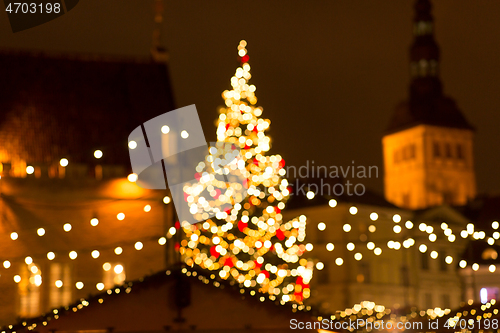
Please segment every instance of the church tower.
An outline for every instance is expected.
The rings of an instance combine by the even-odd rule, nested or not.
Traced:
[[[473,156],[473,128],[458,108],[454,100],[443,94],[441,81],[439,77],[439,48],[434,39],[434,27],[430,0],[416,0],[413,27],[414,39],[410,49],[410,66],[411,80],[408,99],[397,106],[382,140],[385,171],[384,180],[386,200],[398,206],[413,209],[420,209],[443,204],[463,205],[476,196],[476,187]]]

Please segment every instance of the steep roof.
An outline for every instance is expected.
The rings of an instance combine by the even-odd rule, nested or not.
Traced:
[[[415,11],[413,23],[414,38],[410,50],[410,66],[412,78],[409,89],[409,98],[397,106],[386,130],[386,134],[392,133],[422,124],[454,128],[469,129],[473,128],[459,109],[453,99],[444,95],[441,81],[439,77],[439,67],[440,55],[439,48],[434,38],[434,21],[432,16],[430,0],[417,0],[414,7]]]
[[[4,64],[0,86],[0,142],[9,155],[34,163],[43,163],[57,161],[62,157],[68,157],[75,163],[87,163],[92,161],[94,150],[100,149],[104,151],[103,164],[129,164],[126,142],[129,132],[144,121],[175,108],[173,95],[166,62],[155,62],[150,59],[141,59],[63,54],[53,55],[29,52],[0,52],[0,62]]]
[[[270,295],[260,293],[257,289],[244,287],[232,281],[223,280],[209,271],[175,265],[164,271],[133,281],[79,301],[69,306],[59,308],[37,318],[25,319],[14,325],[1,328],[7,332],[23,332],[35,329],[39,332],[93,330],[102,330],[111,329],[115,332],[131,331],[140,332],[184,329],[188,331],[219,332],[223,331],[240,332],[288,332],[291,318],[300,321],[311,321],[317,313],[309,306],[288,304],[282,305],[277,301],[269,299]]]

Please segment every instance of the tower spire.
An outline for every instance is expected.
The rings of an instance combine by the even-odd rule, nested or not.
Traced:
[[[414,38],[410,50],[410,71],[412,79],[410,87],[410,99],[435,98],[442,94],[442,86],[439,77],[439,69],[440,51],[434,37],[434,20],[431,12],[432,8],[430,0],[416,0],[414,7],[415,12],[413,22],[413,34]]]
[[[153,8],[154,10],[154,18],[155,26],[153,31],[152,42],[151,54],[154,60],[158,62],[166,62],[168,59],[168,53],[166,49],[161,42],[161,29],[163,20],[163,16],[164,8],[163,0],[154,0]]]

